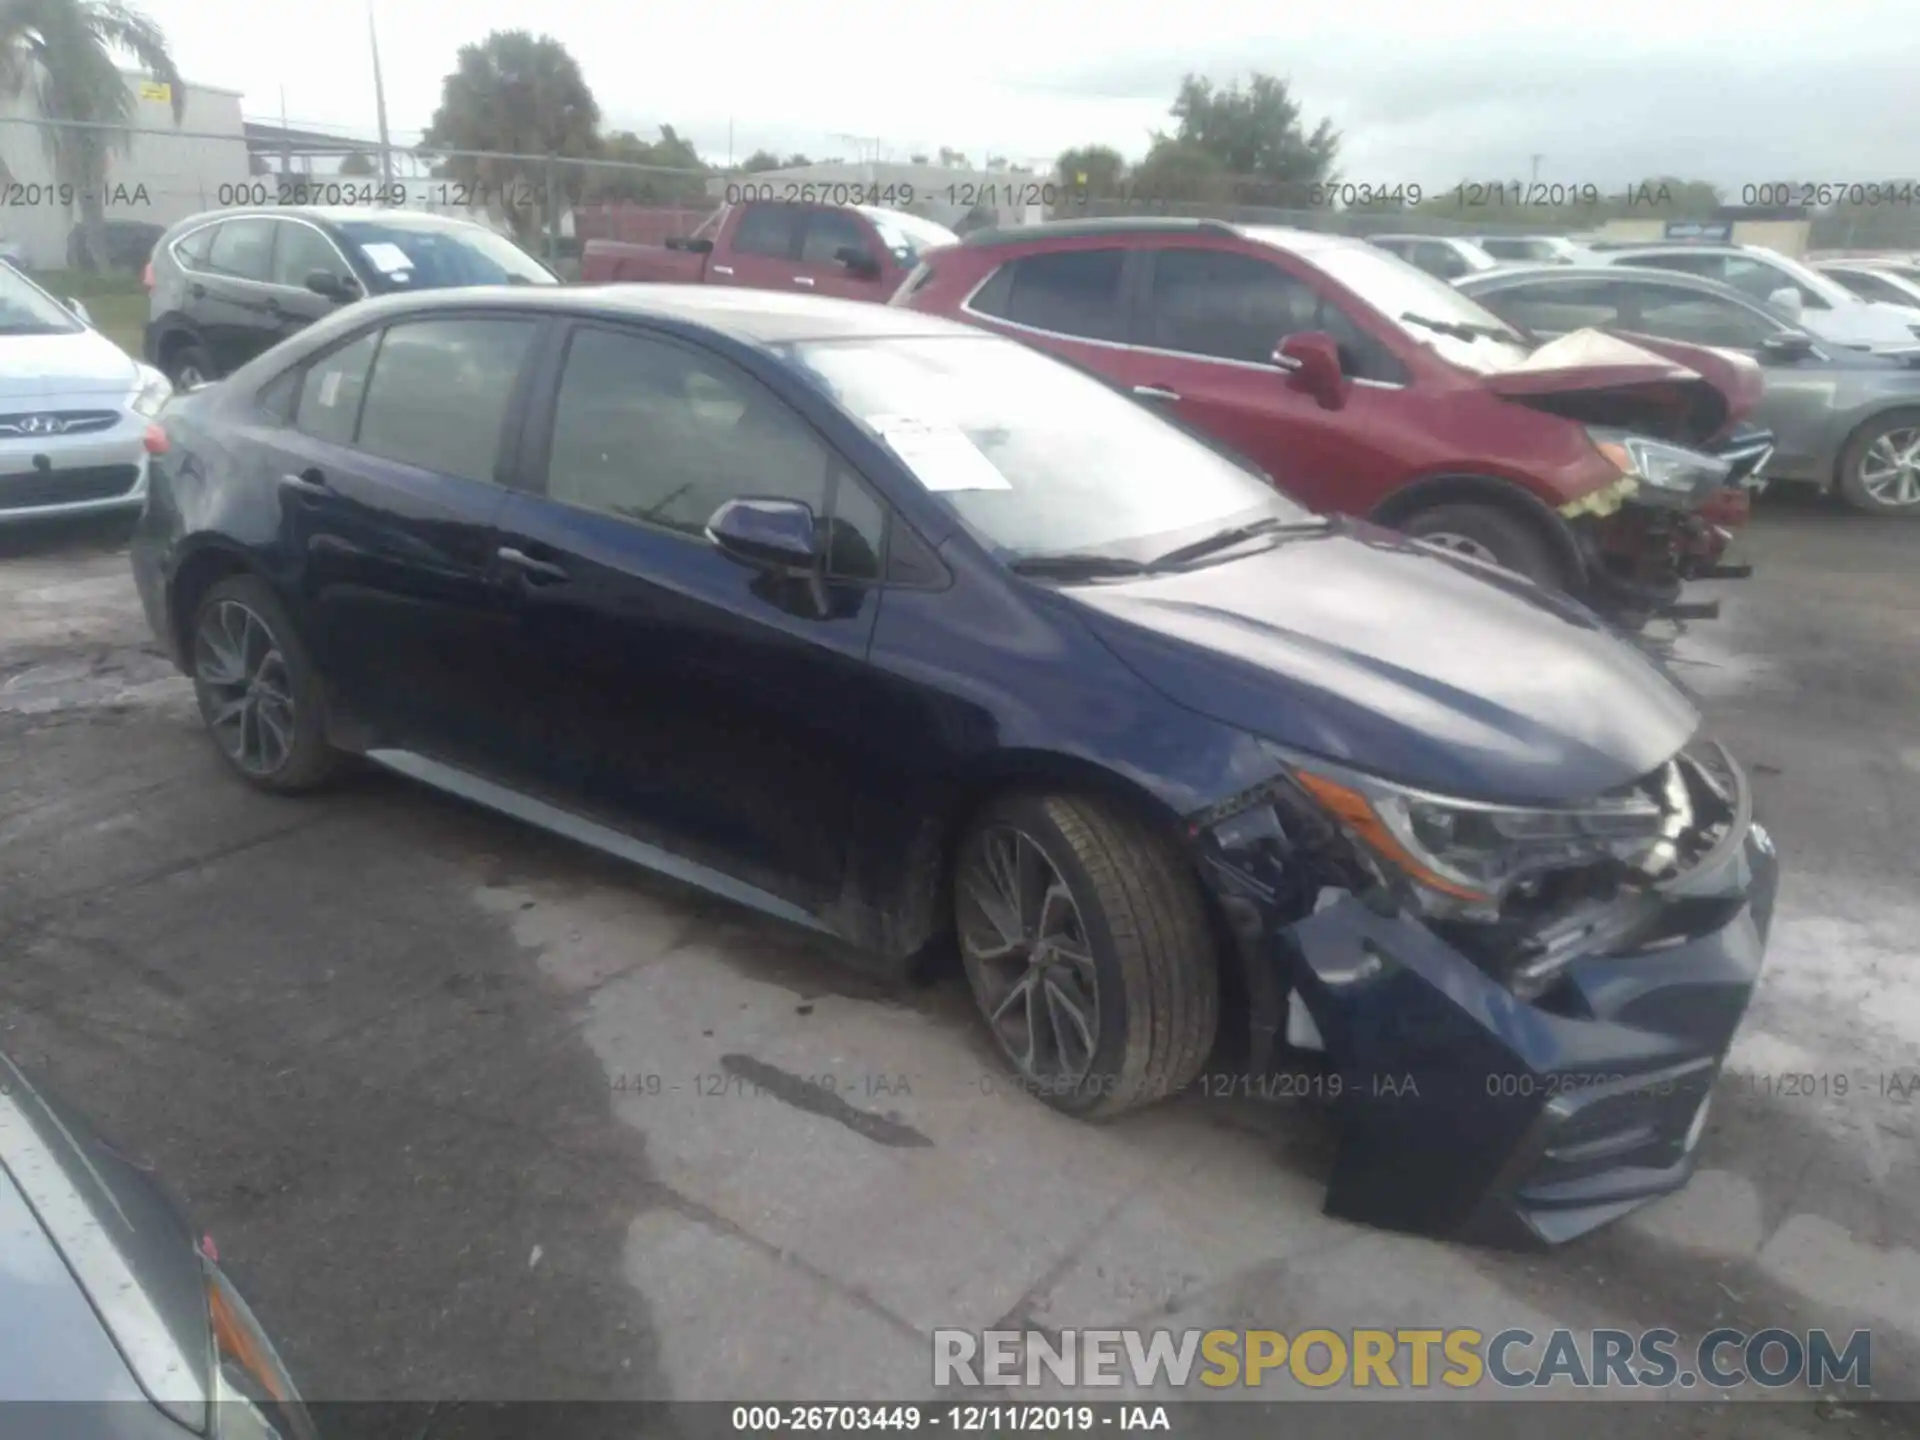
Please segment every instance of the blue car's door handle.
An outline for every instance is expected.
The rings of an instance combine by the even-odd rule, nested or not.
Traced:
[[[569,577],[567,571],[559,565],[533,557],[514,547],[502,546],[496,552],[498,559],[519,572],[528,583],[539,584],[549,584],[565,582]]]

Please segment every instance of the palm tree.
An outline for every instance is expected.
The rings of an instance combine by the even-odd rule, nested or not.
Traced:
[[[41,117],[88,124],[42,126],[42,141],[58,181],[76,191],[88,258],[97,266],[104,263],[106,252],[105,190],[112,156],[129,152],[133,143],[130,127],[137,106],[125,76],[118,70],[115,55],[129,56],[155,79],[169,85],[175,125],[182,119],[187,91],[157,24],[119,0],[0,0],[0,93],[14,98],[31,90]]]

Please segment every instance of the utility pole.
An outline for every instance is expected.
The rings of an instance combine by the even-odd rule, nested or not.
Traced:
[[[727,172],[732,173],[734,166],[734,120],[730,115],[728,129]]]
[[[390,190],[393,173],[386,105],[372,7],[369,3],[368,12],[369,33],[376,98],[376,106],[380,146],[382,190]]]
[[[281,174],[283,178],[291,174],[292,164],[292,154],[285,99],[284,86],[279,88],[280,109],[282,125]]]
[[[1531,181],[1537,184],[1541,160],[1544,158],[1542,154],[1536,153],[1531,156]]]
[[[877,183],[874,168],[883,137],[857,135],[843,132],[834,132],[830,138],[849,142],[857,147],[856,158],[865,168],[865,178],[870,189]],[[873,149],[868,153],[869,145]]]

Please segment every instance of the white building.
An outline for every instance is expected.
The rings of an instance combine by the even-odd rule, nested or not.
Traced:
[[[131,146],[109,160],[105,213],[109,221],[132,221],[164,227],[193,213],[233,203],[235,188],[249,181],[249,166],[238,92],[188,84],[183,116],[176,127],[169,93],[143,73],[123,72],[134,99]],[[53,170],[45,141],[48,122],[39,115],[31,89],[12,100],[0,98],[0,158],[12,183],[0,212],[0,239],[18,244],[30,266],[56,268],[66,265],[69,234],[80,219],[78,206],[62,203],[72,197]]]

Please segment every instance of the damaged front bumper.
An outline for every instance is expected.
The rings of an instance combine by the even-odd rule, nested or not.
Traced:
[[[1740,426],[1710,451],[1725,464],[1724,483],[1690,494],[1661,490],[1627,476],[1562,507],[1559,512],[1570,528],[1586,574],[1589,600],[1598,608],[1632,624],[1655,618],[1704,619],[1717,617],[1718,602],[1687,604],[1681,599],[1686,581],[1748,578],[1753,567],[1725,560],[1735,531],[1750,519],[1752,492],[1764,486],[1763,472],[1774,451],[1773,432],[1754,426]]]
[[[1326,1202],[1327,1213],[1388,1228],[1491,1245],[1533,1247],[1565,1242],[1685,1184],[1697,1162],[1711,1094],[1760,972],[1778,878],[1772,842],[1754,816],[1747,782],[1733,766],[1738,790],[1733,821],[1712,848],[1682,873],[1643,892],[1591,928],[1546,990],[1527,1000],[1422,919],[1374,892],[1325,897],[1312,915],[1254,936],[1243,888],[1233,908],[1249,982],[1256,1070],[1279,1073],[1293,1057],[1322,1063],[1340,1137]],[[1315,1058],[1276,1050],[1283,1029],[1289,1042],[1325,1050]]]

